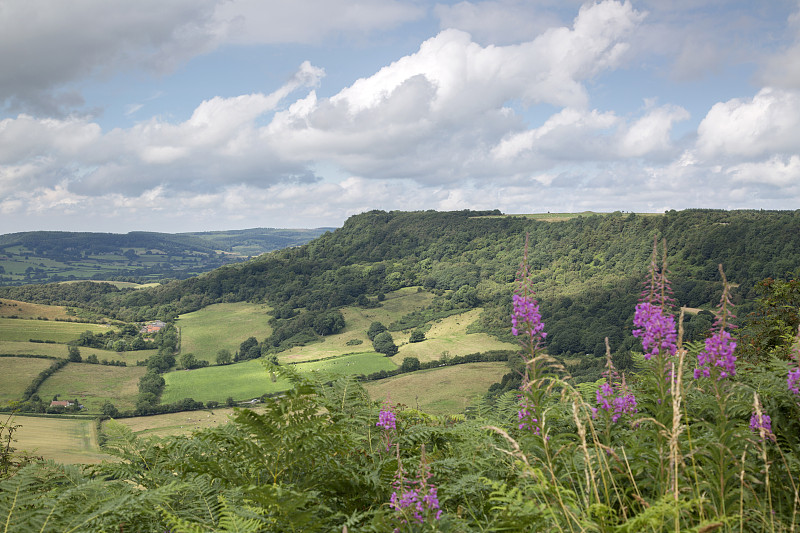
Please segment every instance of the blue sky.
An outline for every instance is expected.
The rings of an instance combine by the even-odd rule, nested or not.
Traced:
[[[800,208],[800,4],[796,1],[657,0],[582,2],[563,0],[426,2],[418,0],[170,0],[109,1],[105,0],[2,0],[0,18],[0,233],[41,229],[124,232],[138,230],[175,232],[241,228],[338,226],[350,215],[372,209],[496,209],[511,213],[595,210],[655,212],[695,207],[777,209]]]

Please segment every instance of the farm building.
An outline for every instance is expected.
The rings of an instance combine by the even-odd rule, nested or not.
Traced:
[[[165,322],[158,320],[149,322],[144,325],[141,330],[141,334],[152,334],[156,333],[166,326]]]

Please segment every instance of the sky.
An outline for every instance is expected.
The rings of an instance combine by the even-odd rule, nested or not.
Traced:
[[[0,0],[0,234],[31,230],[184,232],[263,227],[296,228],[339,226],[350,216],[369,210],[424,210],[499,209],[505,213],[657,211],[692,208],[800,209],[800,2],[796,0],[654,0],[582,2],[570,0],[484,0],[441,2],[414,0],[119,0]]]

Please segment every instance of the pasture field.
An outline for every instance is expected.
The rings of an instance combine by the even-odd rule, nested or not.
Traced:
[[[192,353],[200,360],[206,360],[214,365],[217,352],[221,349],[229,349],[233,355],[243,341],[252,336],[262,341],[271,334],[272,330],[268,324],[270,308],[265,305],[240,302],[215,304],[194,312],[179,316],[177,323],[181,333],[181,353]]]
[[[99,413],[105,400],[111,401],[121,411],[134,409],[138,390],[138,384],[140,377],[144,375],[147,367],[122,367],[99,365],[83,363],[70,363],[43,382],[38,391],[39,396],[46,401],[58,394],[60,399],[69,400],[76,399],[86,407],[89,412]]]
[[[22,426],[13,436],[18,440],[14,444],[18,451],[26,451],[34,455],[69,464],[95,464],[107,460],[114,460],[111,456],[103,454],[98,444],[95,423],[93,419],[73,419],[15,416],[13,422]]]
[[[50,320],[61,319],[69,319],[70,317],[65,307],[61,306],[45,305],[25,302],[7,299],[0,299],[0,318],[9,318],[13,316],[20,318],[31,318],[36,319],[42,317]]]
[[[395,342],[399,347],[399,351],[393,358],[399,365],[405,357],[416,357],[422,362],[440,359],[443,353],[447,352],[449,357],[493,350],[517,350],[517,344],[503,342],[485,333],[466,333],[467,327],[478,319],[482,309],[478,308],[457,315],[435,320],[426,335],[426,340],[416,343],[408,343],[408,336],[404,336],[399,332],[392,332]]]
[[[295,347],[277,355],[281,361],[297,362],[327,358],[349,353],[358,352],[371,349],[372,345],[366,334],[370,324],[374,321],[378,321],[388,326],[392,322],[413,311],[429,305],[433,298],[432,294],[426,291],[418,292],[417,287],[409,287],[387,294],[383,306],[379,308],[367,309],[356,307],[345,307],[341,309],[346,324],[345,328],[341,333],[325,337],[321,342],[301,347]],[[362,344],[348,347],[347,342],[354,339],[363,340]],[[392,336],[398,336],[393,331]],[[400,342],[396,337],[395,342]]]
[[[259,359],[231,365],[209,367],[187,371],[175,371],[163,375],[167,385],[162,395],[162,403],[172,403],[188,397],[201,402],[215,401],[223,402],[229,397],[240,400],[258,397],[266,393],[273,393],[288,389],[290,384],[278,377],[274,383]],[[398,366],[383,355],[373,352],[366,352],[299,364],[294,367],[301,372],[313,372],[337,374],[367,374],[384,370],[393,370]]]
[[[112,326],[84,323],[59,322],[53,321],[0,318],[0,341],[29,341],[30,339],[55,342],[64,344],[79,337],[81,333],[88,330],[94,333],[104,333]]]
[[[475,397],[482,396],[493,383],[498,382],[509,370],[505,362],[478,362],[437,368],[408,373],[377,381],[365,383],[365,387],[373,400],[380,401],[388,400],[391,404],[401,403],[413,408],[418,408],[430,414],[451,414],[462,413]]]
[[[50,367],[54,361],[49,359],[21,358],[11,357],[2,357],[0,360],[0,404],[15,400],[20,400],[24,391],[32,382],[40,372]]]
[[[119,419],[112,422],[104,422],[103,431],[110,425],[116,423],[124,425],[131,429],[136,436],[154,436],[161,437],[173,435],[184,435],[196,430],[204,429],[226,423],[234,412],[233,408],[224,407],[205,410]],[[257,404],[252,409],[257,412],[262,408]]]
[[[37,343],[22,341],[0,341],[0,354],[21,355],[42,355],[60,358],[66,358],[68,354],[68,346],[63,344],[53,343]],[[84,360],[90,355],[95,354],[100,362],[104,359],[111,360],[121,360],[126,362],[130,366],[135,365],[137,361],[144,360],[153,355],[157,354],[157,350],[147,350],[123,352],[118,352],[86,347],[79,347],[80,353]]]
[[[229,397],[240,400],[258,397],[266,393],[273,393],[286,390],[290,387],[289,383],[278,378],[274,383],[259,360],[251,360],[242,363],[220,366],[214,366],[192,370],[179,370],[163,374],[166,384],[161,400],[162,403],[172,403],[188,397],[201,402],[216,401],[223,403]]]

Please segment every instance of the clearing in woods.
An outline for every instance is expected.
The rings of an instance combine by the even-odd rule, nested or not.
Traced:
[[[395,342],[399,347],[399,352],[391,358],[400,365],[405,357],[416,357],[421,362],[436,360],[440,359],[445,352],[451,357],[495,350],[517,350],[519,345],[501,341],[485,333],[467,333],[466,328],[478,319],[482,309],[478,308],[457,315],[435,320],[426,334],[426,340],[416,343],[408,343],[409,336],[399,332],[392,332]]]

